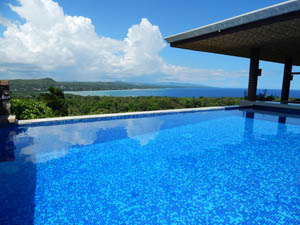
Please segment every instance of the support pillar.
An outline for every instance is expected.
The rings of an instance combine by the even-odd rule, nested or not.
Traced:
[[[251,53],[250,64],[249,73],[248,92],[248,101],[256,101],[257,84],[258,76],[260,75],[259,62],[259,54],[260,52],[258,48],[254,48],[256,49],[251,49]]]
[[[281,99],[281,104],[287,104],[288,102],[289,95],[290,89],[290,82],[293,78],[292,74],[292,59],[293,58],[289,57],[285,59],[284,73],[282,86]]]

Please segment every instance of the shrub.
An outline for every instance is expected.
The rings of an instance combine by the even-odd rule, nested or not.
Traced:
[[[52,111],[45,103],[41,102],[31,99],[12,99],[11,101],[11,105],[12,113],[15,114],[17,119],[28,119],[45,118],[54,116]]]
[[[261,94],[260,92],[257,96],[256,94],[256,100],[261,101],[273,101],[275,100],[275,96],[272,95],[268,96],[267,95],[267,91],[265,88]]]

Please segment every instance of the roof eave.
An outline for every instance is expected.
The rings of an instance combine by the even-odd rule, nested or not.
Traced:
[[[300,0],[292,0],[285,2],[264,8],[257,10],[244,14],[211,24],[204,26],[188,31],[167,37],[164,39],[169,43],[171,43],[193,38],[212,33],[219,32],[226,29],[232,28],[243,25],[278,16],[291,13],[300,10]]]

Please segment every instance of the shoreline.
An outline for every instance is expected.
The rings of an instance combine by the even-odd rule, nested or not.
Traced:
[[[247,88],[204,88],[200,87],[196,88],[192,87],[190,88],[161,88],[137,89],[115,90],[110,90],[88,91],[65,91],[64,94],[69,94],[81,96],[103,96],[126,97],[130,97],[151,96],[155,96],[178,97],[187,97],[191,98],[196,97],[194,98],[202,97],[206,98],[207,97],[214,97],[218,98],[223,97],[245,97],[247,94]],[[275,97],[281,97],[281,89],[267,89],[267,96],[273,95]],[[300,90],[290,90],[290,97],[300,98]],[[264,89],[258,89],[257,94],[263,93]]]

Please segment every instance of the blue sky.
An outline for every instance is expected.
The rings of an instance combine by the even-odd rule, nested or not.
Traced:
[[[125,1],[117,0],[106,1],[90,0],[81,1],[59,0],[0,0],[0,79],[51,77],[57,80],[118,80],[138,82],[184,82],[223,87],[247,87],[249,59],[171,48],[163,39],[164,37],[188,30],[274,4],[284,2],[279,0],[264,0],[242,1],[238,0],[184,1],[175,0],[169,1],[155,0],[147,1],[129,0]],[[280,88],[282,82],[283,64],[260,62],[264,73],[259,79],[258,88]],[[295,77],[292,85],[292,89],[300,89],[300,78]]]

